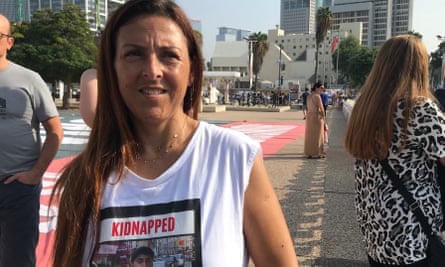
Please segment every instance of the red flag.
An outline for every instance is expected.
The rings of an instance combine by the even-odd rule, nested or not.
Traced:
[[[334,52],[339,41],[339,39],[340,38],[336,37],[332,40],[331,47],[331,53],[332,53]]]

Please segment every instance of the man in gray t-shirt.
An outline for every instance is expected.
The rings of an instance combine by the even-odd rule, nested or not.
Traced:
[[[35,251],[39,235],[39,217],[41,182],[43,174],[55,156],[63,138],[63,131],[56,107],[46,84],[37,73],[7,60],[7,53],[14,43],[11,33],[10,23],[6,17],[0,14],[0,170],[0,266],[16,266],[27,267],[36,265]],[[42,124],[46,132],[46,138],[42,145],[40,135],[40,124]]]

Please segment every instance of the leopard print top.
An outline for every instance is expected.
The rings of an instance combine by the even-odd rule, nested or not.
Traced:
[[[393,186],[389,178],[380,165],[378,160],[358,160],[355,162],[356,190],[355,203],[360,229],[364,236],[365,245],[368,255],[376,261],[386,264],[410,264],[426,258],[427,237],[403,198]],[[442,223],[439,188],[435,179],[435,165],[438,158],[445,157],[445,118],[436,104],[431,100],[424,98],[419,98],[411,111],[407,132],[407,139],[403,150],[397,151],[401,144],[401,136],[403,101],[399,102],[395,117],[394,125],[393,144],[390,149],[388,158],[390,165],[403,180],[408,189],[419,203],[424,213],[428,217],[434,231],[438,231]]]

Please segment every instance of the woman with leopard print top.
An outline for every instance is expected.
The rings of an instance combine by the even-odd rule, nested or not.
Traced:
[[[425,266],[428,239],[420,224],[379,163],[383,159],[388,158],[389,164],[396,172],[422,209],[434,231],[438,232],[443,222],[439,190],[436,178],[436,165],[438,158],[445,166],[445,119],[428,85],[428,56],[424,45],[420,39],[413,35],[399,35],[388,40],[381,49],[351,113],[345,137],[345,148],[355,159],[356,194],[355,198],[357,215],[361,231],[364,237],[365,246],[371,266]]]

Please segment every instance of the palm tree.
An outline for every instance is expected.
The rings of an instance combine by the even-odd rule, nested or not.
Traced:
[[[318,67],[319,49],[320,45],[324,40],[327,34],[327,33],[333,22],[333,15],[329,7],[321,7],[317,10],[316,19],[316,49],[315,62],[316,60],[315,69],[315,82],[317,81],[318,75]]]
[[[203,38],[202,33],[196,30],[194,30],[194,33],[197,40],[201,47],[202,47],[203,43]]]
[[[253,62],[252,71],[254,75],[254,89],[257,89],[258,73],[260,72],[263,62],[264,57],[269,49],[269,45],[267,41],[267,35],[263,33],[259,32],[257,32],[249,36],[249,40],[250,39],[256,40],[253,45]]]
[[[424,36],[420,33],[415,31],[411,31],[411,30],[407,32],[407,34],[416,36],[417,38],[422,39],[423,37]]]

